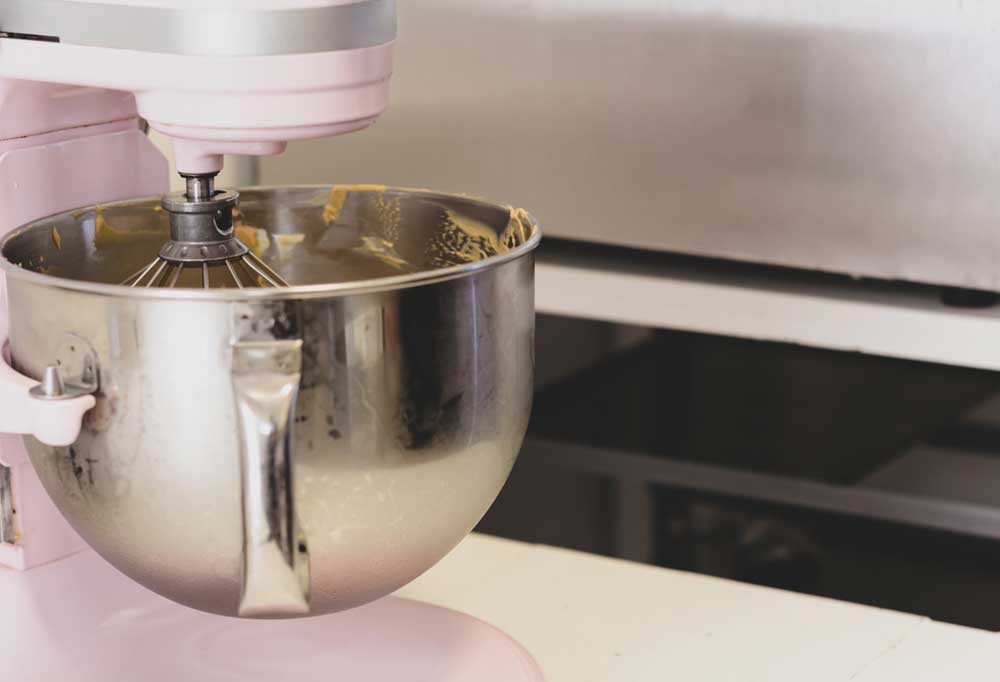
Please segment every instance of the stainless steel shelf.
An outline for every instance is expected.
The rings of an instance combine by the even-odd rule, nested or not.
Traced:
[[[604,476],[619,482],[626,482],[628,490],[635,491],[638,484],[660,485],[812,510],[853,516],[990,539],[1000,539],[1000,506],[943,499],[860,486],[842,486],[776,475],[734,470],[713,465],[686,462],[606,448],[528,437],[520,459],[528,465],[554,467]]]
[[[938,287],[865,280],[809,272],[698,259],[599,247],[564,247],[560,242],[548,242],[541,251],[537,274],[537,305],[539,312],[576,318],[798,344],[814,347],[989,370],[1000,370],[1000,308],[975,309],[950,307],[942,303]]]

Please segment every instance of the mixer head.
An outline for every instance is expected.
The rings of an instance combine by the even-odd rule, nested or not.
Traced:
[[[125,286],[174,288],[182,283],[205,288],[224,287],[248,288],[259,287],[285,287],[289,284],[235,236],[234,213],[238,205],[239,193],[229,190],[216,190],[214,184],[215,173],[184,175],[187,190],[166,195],[162,201],[161,208],[169,214],[171,239],[163,245],[156,259],[121,283]]]
[[[0,78],[43,83],[56,83],[132,93],[135,99],[119,98],[110,110],[89,109],[100,123],[127,118],[137,112],[155,130],[173,139],[176,168],[189,174],[221,171],[224,154],[262,155],[280,153],[288,141],[332,136],[359,130],[371,125],[387,107],[396,33],[396,0],[73,0],[1,0],[0,5]],[[20,96],[14,110],[38,120],[30,123],[31,132],[47,132],[78,123],[67,115],[68,101],[54,98],[44,106],[26,106]]]

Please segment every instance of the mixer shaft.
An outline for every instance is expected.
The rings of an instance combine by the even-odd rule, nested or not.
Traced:
[[[183,175],[186,182],[186,195],[189,200],[193,202],[199,202],[209,200],[215,195],[215,188],[214,186],[215,174],[202,174],[200,175]]]

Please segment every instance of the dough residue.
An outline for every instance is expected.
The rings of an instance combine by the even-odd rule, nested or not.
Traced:
[[[336,185],[331,190],[327,203],[324,208],[323,213],[323,220],[325,225],[329,226],[339,219],[344,207],[349,194],[355,192],[369,192],[384,193],[388,187],[381,185]]]
[[[279,260],[285,260],[289,257],[296,246],[305,240],[306,235],[302,233],[294,233],[292,234],[273,234],[272,237],[277,248]]]

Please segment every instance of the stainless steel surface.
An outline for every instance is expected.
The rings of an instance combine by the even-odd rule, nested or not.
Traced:
[[[55,354],[54,363],[44,368],[40,384],[29,390],[30,395],[39,400],[69,400],[96,393],[99,388],[99,369],[96,354],[87,342],[79,336],[67,334]]]
[[[0,544],[15,544],[15,536],[14,507],[11,479],[11,472],[10,468],[0,464]]]
[[[534,333],[533,251],[540,234],[526,213],[470,199],[419,192],[320,187],[241,190],[241,228],[270,241],[264,259],[295,286],[281,289],[133,289],[114,285],[137,267],[145,246],[158,246],[169,232],[169,220],[151,199],[65,213],[16,231],[4,241],[13,364],[28,376],[38,377],[53,363],[62,334],[75,333],[96,349],[101,388],[75,445],[53,449],[26,438],[31,459],[50,496],[87,542],[128,576],[172,599],[213,613],[238,615],[242,587],[243,533],[240,418],[233,384],[234,334],[248,304],[272,306],[274,338],[302,341],[302,371],[290,434],[295,514],[308,541],[310,613],[319,614],[355,606],[393,591],[430,567],[474,527],[504,483],[520,447],[531,407]]]
[[[40,394],[48,399],[60,398],[65,394],[66,390],[59,368],[53,365],[45,368],[41,383],[37,388],[40,389]]]
[[[309,186],[240,189],[241,214],[236,220],[236,233],[247,237],[266,264],[291,284],[289,289],[199,291],[202,287],[171,289],[147,288],[133,290],[128,296],[149,300],[229,301],[298,299],[378,292],[443,282],[520,258],[524,247],[532,251],[542,238],[533,218],[527,212],[466,197],[369,185]],[[23,280],[69,292],[82,292],[105,296],[121,296],[120,284],[170,237],[170,221],[165,212],[157,209],[160,197],[151,197],[104,206],[93,207],[53,216],[11,232],[2,243],[6,248],[0,269]]]
[[[854,516],[996,540],[1000,539],[1000,510],[996,505],[932,498],[922,494],[883,490],[862,486],[843,486],[779,475],[736,470],[715,465],[683,461],[663,457],[530,437],[524,444],[523,455],[525,463],[534,462],[580,472],[605,476],[634,484],[660,485],[788,506]]]
[[[289,286],[287,282],[274,272],[266,263],[262,261],[253,254],[249,252],[242,258],[242,263],[256,275],[259,281],[273,287],[278,287]]]
[[[196,248],[209,250],[205,245],[170,241],[164,245],[156,259],[122,282],[123,286],[148,288],[155,287],[174,288],[180,286],[198,286],[205,289],[216,288],[285,287],[290,285],[236,238],[212,245],[208,258],[199,259],[188,256],[188,252]],[[187,284],[182,284],[182,279],[187,280]]]
[[[200,174],[186,175],[182,176],[185,181],[185,194],[187,199],[192,202],[201,202],[212,198],[215,194],[215,178],[218,173],[209,173],[207,174]]]
[[[4,0],[0,5],[0,37],[24,37],[57,41],[67,44],[194,56],[238,57],[333,51],[370,47],[394,40],[396,30],[395,0],[357,0],[348,4],[263,10],[211,8],[181,9],[60,0]]]
[[[226,261],[238,259],[248,253],[248,248],[237,239],[231,237],[218,241],[209,242],[191,241],[171,241],[164,244],[159,253],[159,258],[175,264],[194,264],[209,263],[217,261]]]
[[[242,509],[244,525],[242,579],[239,609],[240,617],[309,614],[309,574],[307,540],[301,533],[295,514],[294,473],[291,445],[292,422],[302,371],[302,341],[275,338],[276,334],[287,336],[288,329],[275,329],[274,322],[282,311],[266,305],[236,310],[237,341],[233,345],[232,378],[238,413],[241,438]]]
[[[263,182],[302,182],[338,171],[397,184],[441,186],[476,195],[514,197],[530,206],[551,236],[959,286],[1000,289],[997,186],[1000,179],[999,3],[859,0],[828,2],[681,0],[424,0],[399,4],[400,32],[392,106],[376,126],[361,135],[292,145],[287,155],[262,160]]]
[[[239,194],[233,191],[215,190],[213,178],[206,176],[187,178],[188,191],[166,194],[160,204],[169,217],[171,241],[181,244],[190,244],[191,253],[184,252],[183,247],[172,255],[178,259],[211,260],[217,256],[209,249],[212,245],[229,241],[234,237],[234,213],[239,203]]]

